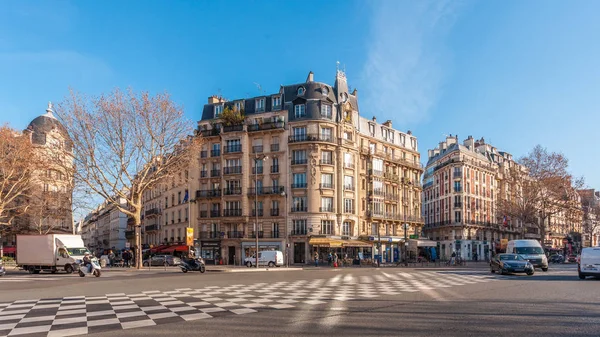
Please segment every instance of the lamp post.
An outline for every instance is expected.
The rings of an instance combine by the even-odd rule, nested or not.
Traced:
[[[408,223],[404,223],[403,227],[404,231],[404,255],[405,265],[408,265],[407,246],[407,231],[409,227]]]
[[[285,239],[286,255],[286,267],[289,268],[289,240],[288,219],[288,213],[286,208],[288,207],[288,196],[286,192],[282,190],[281,195],[281,196],[285,197],[285,204],[284,209],[286,209],[285,214],[285,227],[284,225],[285,230],[286,240]]]
[[[260,267],[259,266],[259,246],[258,223],[258,165],[257,165],[259,161],[266,161],[268,158],[268,156],[262,156],[256,155],[254,159],[255,165],[254,164],[255,178],[255,204],[254,208],[255,214],[255,226],[254,230],[255,238],[255,243],[256,247],[255,252],[255,256],[256,268]]]

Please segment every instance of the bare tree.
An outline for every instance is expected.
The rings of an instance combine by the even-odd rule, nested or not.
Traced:
[[[562,153],[550,152],[538,144],[532,151],[518,161],[523,166],[526,172],[512,172],[510,180],[516,185],[517,198],[506,198],[501,203],[501,210],[527,223],[534,225],[538,228],[542,241],[545,237],[546,231],[546,220],[555,215],[569,213],[569,220],[573,220],[579,214],[577,209],[578,197],[577,190],[584,185],[583,179],[573,177],[568,170],[568,160]]]
[[[26,211],[28,206],[24,199],[28,194],[32,182],[33,172],[37,169],[36,164],[38,162],[32,145],[28,137],[6,126],[0,127],[0,226],[7,226],[11,224],[13,219]]]
[[[144,192],[183,166],[187,167],[196,150],[200,138],[188,136],[193,128],[193,124],[184,117],[183,110],[173,102],[168,94],[159,94],[152,96],[148,92],[136,93],[131,90],[124,92],[117,89],[110,93],[93,99],[72,91],[67,99],[59,105],[59,116],[68,130],[72,140],[75,164],[75,181],[81,183],[134,220],[136,244],[136,266],[141,269],[141,225],[142,197]]]

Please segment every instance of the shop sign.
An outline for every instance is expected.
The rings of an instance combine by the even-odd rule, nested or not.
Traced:
[[[420,237],[416,234],[412,234],[414,235],[410,235],[409,238],[410,239],[417,239]]]
[[[186,228],[186,245],[189,246],[193,246],[194,244],[194,228],[190,227]]]

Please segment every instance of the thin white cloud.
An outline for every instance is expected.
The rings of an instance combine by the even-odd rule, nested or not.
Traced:
[[[450,56],[444,45],[444,38],[453,26],[460,5],[455,1],[445,0],[443,1],[381,1],[373,2],[377,7],[373,9],[368,46],[367,59],[362,71],[360,100],[361,112],[369,116],[373,115],[396,120],[400,125],[414,124],[426,119],[429,111],[439,98],[440,90],[447,72],[445,67]]]

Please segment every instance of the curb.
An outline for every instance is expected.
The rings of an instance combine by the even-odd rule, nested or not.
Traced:
[[[212,269],[212,270],[207,268],[205,272],[218,273],[220,272],[223,273],[227,272],[232,273],[238,273],[259,272],[263,272],[265,271],[270,272],[274,272],[297,271],[301,271],[305,269],[301,268],[245,268],[247,269],[242,268],[218,269]]]

